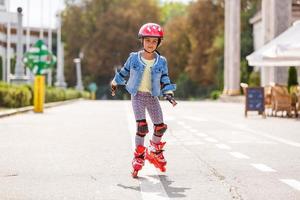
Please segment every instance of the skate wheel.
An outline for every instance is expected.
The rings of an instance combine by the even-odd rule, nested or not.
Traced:
[[[160,168],[161,173],[162,172],[165,172],[167,170],[165,169],[167,168],[164,167]]]
[[[133,178],[137,178],[138,176],[138,171],[136,170],[132,172],[132,176]]]

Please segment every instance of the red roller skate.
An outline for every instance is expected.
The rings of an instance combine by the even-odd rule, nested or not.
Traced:
[[[143,146],[139,145],[140,146],[137,146],[135,151],[134,153],[134,157],[132,163],[133,170],[132,175],[133,178],[137,178],[138,176],[138,171],[140,171],[144,165],[145,159],[145,149],[147,149]]]
[[[162,172],[164,172],[166,171],[166,167],[165,167],[167,163],[163,155],[163,148],[166,142],[161,142],[157,144],[153,143],[150,139],[150,145],[149,149],[146,150],[146,154],[145,159],[146,159]]]

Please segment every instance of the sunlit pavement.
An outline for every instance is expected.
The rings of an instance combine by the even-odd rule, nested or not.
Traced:
[[[300,120],[288,118],[270,118],[264,119],[254,112],[249,114],[248,118],[244,118],[244,105],[236,103],[225,103],[205,101],[201,102],[181,102],[174,108],[167,102],[162,102],[165,121],[169,127],[163,140],[167,141],[165,155],[168,162],[167,167],[167,172],[163,173],[157,171],[147,162],[138,179],[132,179],[130,175],[135,122],[132,114],[130,101],[81,101],[46,109],[44,114],[35,114],[31,112],[0,118],[0,199],[29,200],[43,199],[56,200],[67,199],[140,200],[159,200],[176,199],[199,200],[247,199],[252,200],[296,200],[300,198]]]

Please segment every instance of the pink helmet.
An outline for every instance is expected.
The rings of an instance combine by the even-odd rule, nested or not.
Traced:
[[[156,37],[162,39],[164,35],[163,28],[162,30],[161,26],[155,23],[147,23],[143,25],[140,29],[138,34],[138,38],[149,37]]]

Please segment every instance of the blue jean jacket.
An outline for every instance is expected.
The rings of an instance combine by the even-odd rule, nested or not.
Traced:
[[[141,51],[137,52],[132,52],[128,58],[126,62],[119,72],[116,72],[114,80],[118,85],[126,85],[126,90],[132,95],[136,95],[139,87],[146,64],[142,61],[141,56]],[[163,95],[166,91],[176,91],[176,85],[171,83],[168,73],[168,70],[166,58],[155,53],[155,61],[151,69],[151,85],[152,93],[151,91],[152,96],[159,96]],[[128,81],[124,79],[129,76]]]

